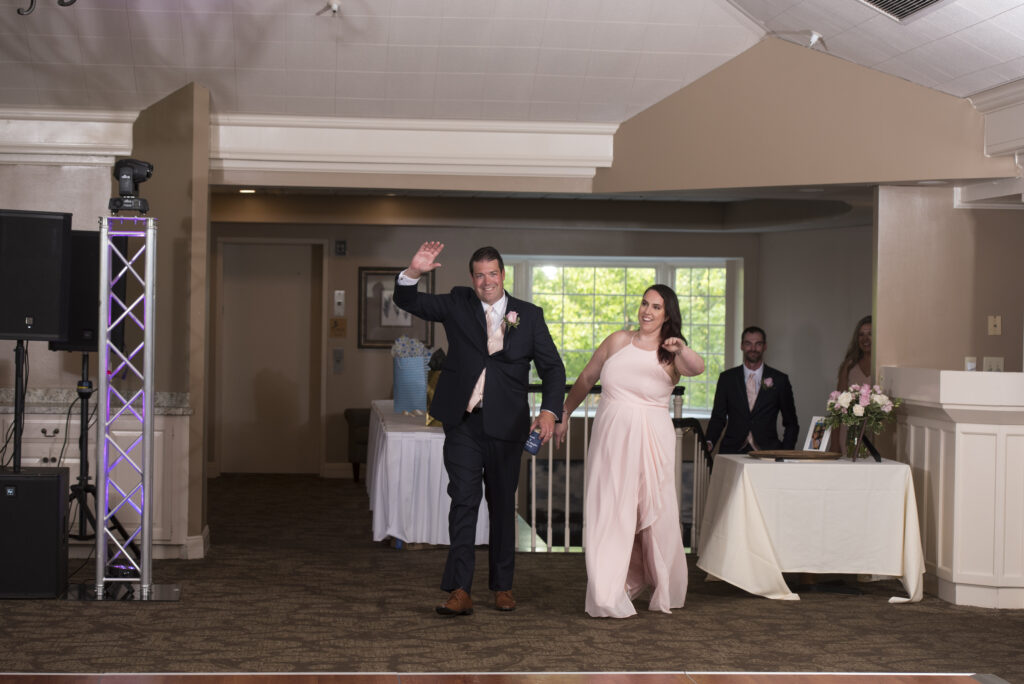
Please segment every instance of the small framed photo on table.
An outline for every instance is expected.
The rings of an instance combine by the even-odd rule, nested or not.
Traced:
[[[396,277],[404,268],[380,267],[359,267],[359,290],[358,313],[359,317],[358,348],[369,348],[390,349],[395,339],[404,335],[419,340],[427,347],[433,347],[433,324],[413,316],[394,305],[393,298]],[[428,272],[419,279],[418,287],[421,292],[434,293],[434,272]]]
[[[809,451],[819,451],[823,452],[828,450],[831,428],[826,426],[826,418],[823,416],[814,416],[811,421],[803,449]]]

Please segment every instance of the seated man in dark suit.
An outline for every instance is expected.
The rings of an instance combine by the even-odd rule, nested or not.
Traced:
[[[721,372],[717,384],[712,413],[707,430],[707,447],[710,452],[724,431],[720,448],[720,453],[746,453],[752,450],[794,450],[799,430],[792,388],[787,375],[763,363],[763,355],[766,348],[766,336],[763,329],[752,325],[744,330],[741,339],[741,349],[743,353],[743,365]],[[778,436],[777,420],[781,412],[784,432],[781,441]]]

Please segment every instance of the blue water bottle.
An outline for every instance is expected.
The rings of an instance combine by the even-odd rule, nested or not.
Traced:
[[[534,430],[529,436],[524,446],[524,450],[536,456],[541,446],[541,439],[539,430]]]

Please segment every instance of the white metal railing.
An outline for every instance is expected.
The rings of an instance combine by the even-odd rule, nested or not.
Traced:
[[[587,518],[583,488],[585,483],[590,433],[600,394],[599,385],[589,393],[571,420],[576,424],[567,431],[565,445],[556,450],[552,441],[545,445],[537,455],[530,455],[526,465],[525,491],[521,486],[517,504],[517,518],[520,522],[520,533],[517,538],[517,550],[532,552],[578,552],[583,550],[583,532]],[[705,451],[703,434],[699,420],[681,418],[684,387],[677,387],[673,393],[672,408],[676,430],[675,477],[679,509],[693,511],[688,518],[680,521],[691,529],[690,546],[695,553],[699,545],[699,534],[710,471],[710,457]],[[531,386],[531,414],[535,416],[539,409],[538,386]],[[557,524],[555,518],[559,511],[563,519]],[[582,439],[582,449],[574,443]],[[560,506],[556,508],[556,488]],[[520,510],[526,507],[525,516]]]

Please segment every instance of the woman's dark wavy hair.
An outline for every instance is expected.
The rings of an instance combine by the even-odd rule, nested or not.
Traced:
[[[681,314],[677,296],[673,289],[663,284],[655,284],[645,290],[644,295],[651,291],[658,293],[663,298],[665,313],[665,318],[660,333],[660,341],[673,337],[678,337],[688,344],[681,332]],[[672,363],[675,355],[659,346],[658,351],[658,358],[661,363],[666,364]]]

